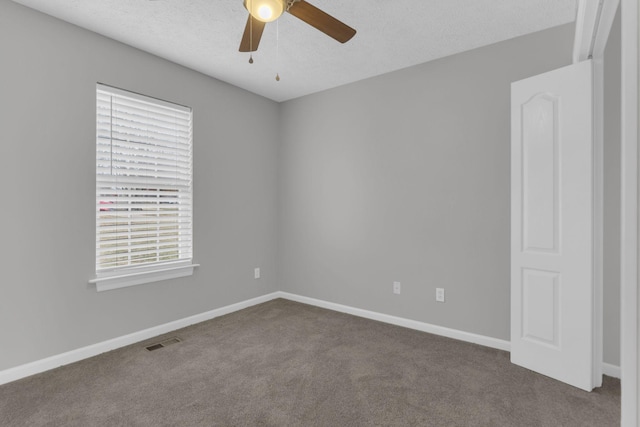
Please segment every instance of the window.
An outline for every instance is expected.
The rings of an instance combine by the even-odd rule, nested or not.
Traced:
[[[92,280],[99,291],[189,275],[193,273],[192,254],[192,112],[189,108],[98,84],[97,90],[96,141],[96,278]]]

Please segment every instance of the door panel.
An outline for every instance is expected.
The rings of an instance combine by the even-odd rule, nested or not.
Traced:
[[[594,303],[593,258],[594,242],[592,106],[592,70],[590,60],[512,83],[511,235],[511,362],[589,391],[594,387]]]
[[[522,338],[537,344],[541,344],[553,347],[555,349],[559,349],[559,317],[560,275],[556,272],[522,268]]]
[[[558,183],[558,150],[557,107],[558,99],[549,93],[541,93],[526,101],[522,106],[521,118],[522,124],[522,171],[523,189],[527,189],[523,194],[523,251],[535,251],[558,252],[558,198],[559,192]]]

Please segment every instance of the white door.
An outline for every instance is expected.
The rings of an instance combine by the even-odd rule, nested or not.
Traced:
[[[594,369],[596,349],[594,303],[594,159],[592,119],[592,61],[586,61],[513,83],[511,89],[512,125],[511,166],[511,362],[588,391],[599,385]]]

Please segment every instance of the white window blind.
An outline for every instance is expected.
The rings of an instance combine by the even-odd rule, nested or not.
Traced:
[[[96,272],[98,277],[102,274],[121,274],[140,270],[153,271],[153,265],[162,268],[192,259],[192,113],[190,108],[177,105],[102,85],[97,85],[96,194]]]

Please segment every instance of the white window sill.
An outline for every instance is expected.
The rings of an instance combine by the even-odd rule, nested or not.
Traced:
[[[192,275],[194,268],[199,267],[199,264],[188,263],[181,263],[169,264],[139,269],[134,269],[127,271],[122,271],[106,273],[98,273],[96,278],[88,281],[96,285],[96,291],[101,292],[126,287],[165,280],[188,276]]]

